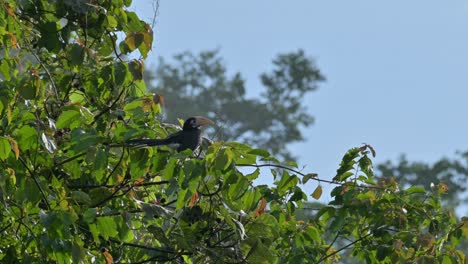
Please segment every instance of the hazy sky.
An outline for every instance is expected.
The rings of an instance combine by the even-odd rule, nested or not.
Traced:
[[[146,65],[155,65],[157,56],[169,57],[175,53],[187,50],[197,52],[209,49],[219,48],[230,72],[240,71],[247,80],[247,87],[253,95],[261,89],[258,74],[270,69],[272,59],[279,53],[294,51],[300,48],[313,58],[328,80],[318,90],[305,99],[309,111],[316,119],[315,125],[303,130],[307,142],[290,145],[291,150],[300,156],[299,164],[307,166],[305,172],[318,172],[321,178],[332,178],[344,153],[351,147],[358,146],[363,142],[373,145],[377,152],[376,162],[397,158],[403,152],[410,160],[433,161],[443,156],[453,156],[456,150],[468,150],[468,91],[468,0],[438,1],[434,0],[354,1],[251,1],[241,0],[231,1],[207,0],[193,1],[161,0],[157,18],[154,47]],[[132,9],[148,22],[153,16],[152,0],[137,0]]]

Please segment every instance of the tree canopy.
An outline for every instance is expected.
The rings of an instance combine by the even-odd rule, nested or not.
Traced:
[[[335,263],[346,250],[357,260],[372,263],[416,262],[421,263],[465,263],[466,257],[458,246],[468,235],[468,218],[457,219],[441,203],[440,198],[448,192],[443,182],[428,188],[417,186],[402,189],[396,181],[375,181],[371,162],[375,152],[370,145],[353,148],[344,154],[333,182],[322,179],[313,173],[302,172],[294,162],[282,163],[267,151],[243,143],[228,141],[215,141],[198,157],[188,150],[179,153],[167,148],[132,149],[124,147],[112,147],[112,143],[140,137],[164,137],[175,129],[161,124],[161,100],[146,91],[143,59],[124,59],[126,54],[139,53],[144,59],[151,49],[153,34],[150,26],[129,10],[130,0],[75,1],[71,0],[47,1],[5,1],[1,2],[0,25],[1,73],[0,94],[0,259],[2,263],[148,263],[153,262],[192,263]],[[333,184],[332,201],[317,212],[312,218],[299,220],[296,214],[308,197],[300,187],[304,184],[315,184],[314,199],[321,199],[323,184]],[[260,177],[272,178],[272,185],[256,185],[254,181]],[[265,80],[280,81],[283,77],[266,74]],[[335,241],[348,241],[343,246]],[[119,33],[124,39],[118,42]]]
[[[463,194],[466,192],[468,175],[468,152],[461,153],[457,153],[455,159],[443,158],[431,164],[423,162],[410,162],[403,154],[396,163],[394,162],[388,161],[378,165],[379,175],[383,177],[392,177],[402,185],[408,187],[418,185],[427,188],[434,184],[444,183],[450,191],[445,194],[443,200],[450,208],[455,208],[461,204],[465,203],[467,200],[463,198]]]

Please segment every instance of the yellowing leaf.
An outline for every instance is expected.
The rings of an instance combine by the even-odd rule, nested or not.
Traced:
[[[198,192],[195,192],[192,196],[189,203],[189,207],[191,208],[197,203],[199,195],[198,196]]]
[[[152,98],[147,97],[143,97],[145,98],[142,98],[142,108],[144,112],[148,112],[151,111],[153,102]]]
[[[259,202],[258,206],[255,212],[255,217],[257,217],[263,214],[264,214],[267,203],[265,198],[262,198]]]
[[[9,15],[14,18],[16,18],[16,16],[13,10],[10,6],[7,5],[2,3],[3,8],[4,8],[8,15]]]
[[[444,183],[439,183],[438,188],[438,192],[442,194],[442,193],[446,193],[448,190],[448,185]]]
[[[9,137],[6,139],[8,139],[11,145],[11,149],[12,149],[15,155],[16,159],[20,158],[19,157],[20,152],[19,149],[18,144],[13,138]]]
[[[311,196],[315,199],[317,200],[321,197],[322,193],[322,189],[321,185],[318,185],[316,189],[314,191]]]
[[[105,259],[106,263],[107,264],[113,264],[114,262],[113,263],[113,258],[111,254],[109,253],[107,248],[103,248],[102,250],[101,248],[101,251]]]

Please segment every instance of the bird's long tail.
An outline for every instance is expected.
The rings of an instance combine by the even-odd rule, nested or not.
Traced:
[[[132,140],[129,140],[124,143],[131,146],[136,146],[140,145],[147,146],[153,146],[164,145],[168,144],[166,139],[136,139]]]
[[[168,144],[166,139],[136,139],[132,140],[129,140],[122,143],[109,144],[103,143],[106,145],[112,147],[140,147],[153,146],[164,145]]]

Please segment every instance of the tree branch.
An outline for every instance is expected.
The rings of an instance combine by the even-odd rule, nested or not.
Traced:
[[[78,154],[74,156],[67,158],[64,160],[58,163],[55,163],[55,166],[60,166],[71,161],[73,161],[73,160],[83,156],[86,155],[86,152],[84,152],[79,154]]]
[[[122,196],[129,192],[131,189],[132,188],[128,188],[124,193],[120,195],[116,195],[119,191],[123,189],[126,184],[125,183],[121,183],[121,185],[109,196],[100,201],[95,204],[91,206],[90,207],[90,208],[94,208],[100,206],[110,200],[114,199],[114,198]]]
[[[103,183],[106,184],[109,182],[110,178],[114,173],[115,172],[122,161],[124,156],[124,151],[122,151],[121,155],[118,162],[117,163],[109,174],[106,178],[105,182]]]
[[[108,188],[114,188],[119,186],[120,185],[115,186],[117,185],[68,185],[67,187],[71,189],[90,189],[103,188],[101,187]],[[126,185],[130,187],[128,188],[141,187],[145,187],[150,186],[161,185],[169,183],[169,181],[158,181],[156,182],[137,183],[130,185]]]
[[[358,239],[343,247],[338,250],[335,251],[331,253],[326,255],[320,259],[317,263],[318,264],[322,262],[328,258],[346,249],[359,242],[372,235],[373,234],[371,231],[370,233]]]
[[[254,168],[269,167],[283,169],[305,177],[307,175],[297,170],[291,168],[284,165],[268,163],[266,164],[235,164],[235,166],[242,167],[256,167]],[[349,185],[360,188],[373,189],[383,189],[377,186],[370,186],[354,184],[349,182],[342,183],[334,181],[326,180],[315,177],[316,178],[310,178],[311,180],[315,180],[315,181],[344,186],[345,185]]]
[[[122,87],[122,89],[121,91],[115,99],[111,104],[111,105],[107,107],[96,115],[94,118],[94,119],[90,124],[92,127],[100,117],[104,114],[110,111],[114,106],[120,99],[123,94],[129,86],[133,84],[133,82],[126,87]]]
[[[35,174],[31,171],[22,157],[20,155],[19,159],[23,165],[29,173],[33,179],[35,183],[41,194],[43,200],[46,205],[48,210],[52,209],[51,208],[44,191],[40,185],[40,184]]]

